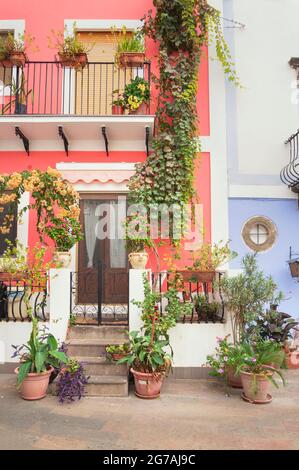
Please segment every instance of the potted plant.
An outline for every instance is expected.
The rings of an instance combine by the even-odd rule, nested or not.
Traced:
[[[52,36],[48,36],[48,41],[49,47],[57,50],[58,54],[59,60],[62,66],[67,67],[74,68],[78,70],[83,69],[86,65],[88,61],[87,53],[91,50],[93,46],[89,46],[86,44],[80,41],[80,36],[76,32],[76,23],[74,23],[72,32],[70,34],[65,27],[65,31],[56,31],[52,29],[51,32]]]
[[[53,371],[54,367],[59,367],[59,362],[68,363],[68,358],[64,353],[58,350],[58,345],[55,337],[51,334],[47,334],[43,332],[39,331],[38,320],[32,316],[31,318],[32,324],[32,328],[29,341],[25,344],[20,346],[12,346],[15,350],[13,357],[20,357],[20,365],[15,370],[17,377],[17,386],[20,391],[21,397],[27,400],[37,400],[45,397],[47,392],[50,376]]]
[[[278,384],[274,378],[275,374],[279,376],[284,384],[285,384],[284,378],[279,369],[268,364],[275,364],[282,363],[284,359],[284,354],[271,340],[254,345],[247,343],[245,352],[243,358],[243,364],[238,366],[237,371],[241,375],[241,379],[243,388],[242,398],[246,401],[256,404],[265,404],[272,401],[272,397],[269,392],[271,384],[278,388]]]
[[[36,39],[27,33],[19,34],[16,39],[10,31],[6,36],[0,37],[0,62],[2,66],[7,67],[11,67],[15,66],[20,67],[24,67],[27,59],[26,51],[30,48],[28,47],[33,47],[33,44]],[[36,47],[35,50],[39,50]]]
[[[257,258],[256,254],[246,254],[242,260],[242,273],[232,277],[223,276],[217,286],[221,291],[225,299],[227,307],[229,311],[232,325],[234,344],[243,340],[245,332],[245,325],[251,321],[255,321],[261,315],[268,303],[279,303],[283,297],[282,293],[277,291],[277,286],[271,276],[266,276],[263,272],[258,269]]]
[[[144,39],[143,35],[141,31],[137,31],[129,34],[124,26],[121,31],[116,31],[115,28],[112,30],[117,46],[116,51],[115,62],[119,64],[120,67],[142,67],[145,61],[145,56]]]
[[[52,217],[51,223],[45,228],[45,233],[53,240],[55,244],[55,248],[53,260],[62,268],[69,268],[71,263],[71,255],[70,251],[73,246],[80,240],[82,236],[81,231],[81,227],[76,220],[70,217],[67,217],[63,219],[55,217]]]
[[[123,358],[129,353],[130,349],[130,347],[128,343],[123,343],[125,344],[115,345],[110,345],[106,346],[106,350],[107,356],[110,360],[117,361]]]
[[[87,385],[89,378],[85,375],[83,363],[74,358],[69,358],[66,366],[61,369],[60,372],[57,383],[57,393],[58,399],[61,404],[66,402],[70,403],[76,400],[76,399],[80,400],[85,394],[85,386]]]
[[[299,367],[299,331],[297,328],[295,331],[294,337],[288,339],[284,344],[284,350],[286,354],[286,364],[288,369],[298,369]]]
[[[175,326],[178,318],[181,312],[178,296],[174,288],[168,291],[168,305],[166,311],[161,316],[156,304],[161,300],[160,294],[153,291],[152,290],[147,276],[145,272],[143,277],[144,295],[143,302],[133,301],[134,304],[141,308],[143,325],[140,331],[134,331],[130,333],[130,351],[124,358],[118,361],[119,364],[126,363],[130,366],[130,370],[134,377],[136,395],[141,398],[153,399],[160,396],[161,388],[164,378],[171,366],[172,358],[172,351],[169,338],[169,329]]]
[[[211,368],[210,375],[217,377],[224,377],[228,385],[234,388],[242,388],[242,385],[240,373],[236,371],[243,363],[244,348],[242,344],[238,344],[234,345],[228,341],[229,335],[222,339],[218,337],[217,340],[218,345],[217,345],[215,354],[207,356],[207,361],[206,365]]]
[[[113,100],[112,105],[112,114],[115,115],[123,115],[125,110],[125,102],[123,97],[119,94],[119,90],[115,90],[112,95],[117,94],[117,99]]]
[[[145,269],[149,256],[148,251],[147,253],[146,248],[150,248],[154,245],[149,235],[149,227],[146,215],[137,214],[133,214],[128,216],[125,223],[125,232],[126,242],[127,248],[129,252],[128,258],[131,265],[133,269]]]
[[[126,85],[124,91],[123,95],[125,106],[129,111],[129,114],[148,114],[148,108],[150,97],[150,88],[148,82],[142,78],[138,76]]]

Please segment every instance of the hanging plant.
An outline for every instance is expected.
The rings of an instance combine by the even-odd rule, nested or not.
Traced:
[[[9,233],[14,220],[14,209],[16,205],[19,205],[22,194],[26,191],[31,192],[31,199],[30,203],[21,209],[18,214],[19,219],[22,219],[22,215],[30,209],[35,210],[37,215],[37,230],[41,242],[46,243],[48,238],[52,239],[58,252],[71,249],[76,243],[82,239],[81,226],[79,219],[80,212],[79,203],[79,196],[71,184],[64,181],[60,173],[55,169],[49,167],[45,172],[38,169],[5,175],[0,176],[0,211],[5,204],[8,208],[7,214],[4,216],[2,225],[0,228],[0,233],[5,234]]]
[[[144,19],[144,33],[159,44],[158,64],[159,68],[159,77],[153,77],[159,92],[156,116],[156,134],[152,142],[153,151],[146,161],[136,166],[136,172],[131,179],[129,185],[131,200],[147,207],[153,204],[177,204],[181,206],[190,202],[195,195],[194,186],[194,166],[198,151],[198,142],[196,138],[198,130],[198,118],[196,109],[197,89],[199,68],[202,56],[203,47],[211,41],[215,42],[217,56],[230,80],[238,86],[239,82],[229,50],[224,38],[221,23],[220,12],[208,4],[206,0],[153,0],[156,9],[155,16],[151,10]]]

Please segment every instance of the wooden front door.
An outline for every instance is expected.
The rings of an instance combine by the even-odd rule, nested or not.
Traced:
[[[107,304],[126,304],[128,301],[128,270],[127,251],[125,245],[125,240],[118,238],[117,230],[112,229],[110,225],[111,217],[115,217],[115,223],[117,223],[117,218],[118,204],[117,195],[84,195],[81,195],[81,223],[83,228],[84,238],[79,244],[78,261],[78,303],[87,304],[93,304],[98,302],[99,285],[102,284],[102,303]],[[112,215],[109,215],[111,210]]]

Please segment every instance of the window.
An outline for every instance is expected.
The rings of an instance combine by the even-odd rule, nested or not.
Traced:
[[[245,224],[242,231],[242,236],[244,241],[248,247],[254,251],[259,252],[264,251],[270,249],[274,245],[277,235],[277,231],[274,223],[269,219],[265,217],[261,216],[257,216],[248,220]]]
[[[11,84],[12,80],[12,68],[4,68],[4,67],[0,65],[0,87],[6,86]],[[0,30],[0,41],[5,40],[9,32],[10,31],[6,31]],[[0,96],[2,95],[4,91],[0,88]]]

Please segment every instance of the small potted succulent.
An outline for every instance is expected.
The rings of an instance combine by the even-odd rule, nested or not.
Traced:
[[[2,66],[7,67],[11,67],[15,66],[20,67],[24,67],[27,60],[27,56],[26,51],[31,47],[32,47],[35,40],[29,33],[19,34],[16,39],[10,31],[5,37],[0,37],[0,62]]]
[[[277,344],[271,341],[262,341],[255,344],[248,344],[247,342],[243,357],[243,363],[237,367],[237,373],[240,373],[243,389],[242,398],[246,401],[256,404],[265,404],[272,401],[272,397],[269,392],[272,383],[278,389],[278,384],[274,378],[275,374],[279,376],[285,385],[285,380],[278,367],[274,367],[282,364],[285,357],[284,353]]]
[[[119,66],[124,68],[131,67],[143,67],[145,60],[145,54],[144,39],[143,35],[141,31],[137,31],[129,34],[124,26],[121,31],[112,30],[117,45],[116,52],[115,60],[119,65]]]
[[[110,345],[106,346],[106,349],[107,357],[113,361],[118,361],[123,358],[127,356],[128,355],[130,351],[130,347],[128,343],[123,343],[125,344],[115,345]]]
[[[17,386],[23,399],[28,400],[37,400],[45,397],[47,392],[50,376],[55,368],[59,368],[61,363],[67,364],[68,358],[64,352],[58,350],[58,345],[55,337],[51,334],[39,330],[38,321],[35,317],[31,316],[32,328],[29,341],[25,344],[20,346],[12,346],[15,350],[13,357],[20,357],[20,364],[15,370],[17,377]]]
[[[80,41],[80,35],[76,31],[76,25],[74,22],[72,31],[70,34],[66,29],[63,31],[56,31],[52,29],[51,32],[52,36],[48,36],[49,47],[57,50],[58,52],[59,61],[63,67],[67,67],[74,68],[78,70],[83,69],[86,65],[88,61],[87,53],[91,50],[93,46],[89,46],[86,44]]]
[[[123,95],[125,106],[129,111],[129,114],[137,114],[144,115],[148,114],[150,95],[150,88],[148,82],[142,78],[138,76],[126,85],[124,91]]]

